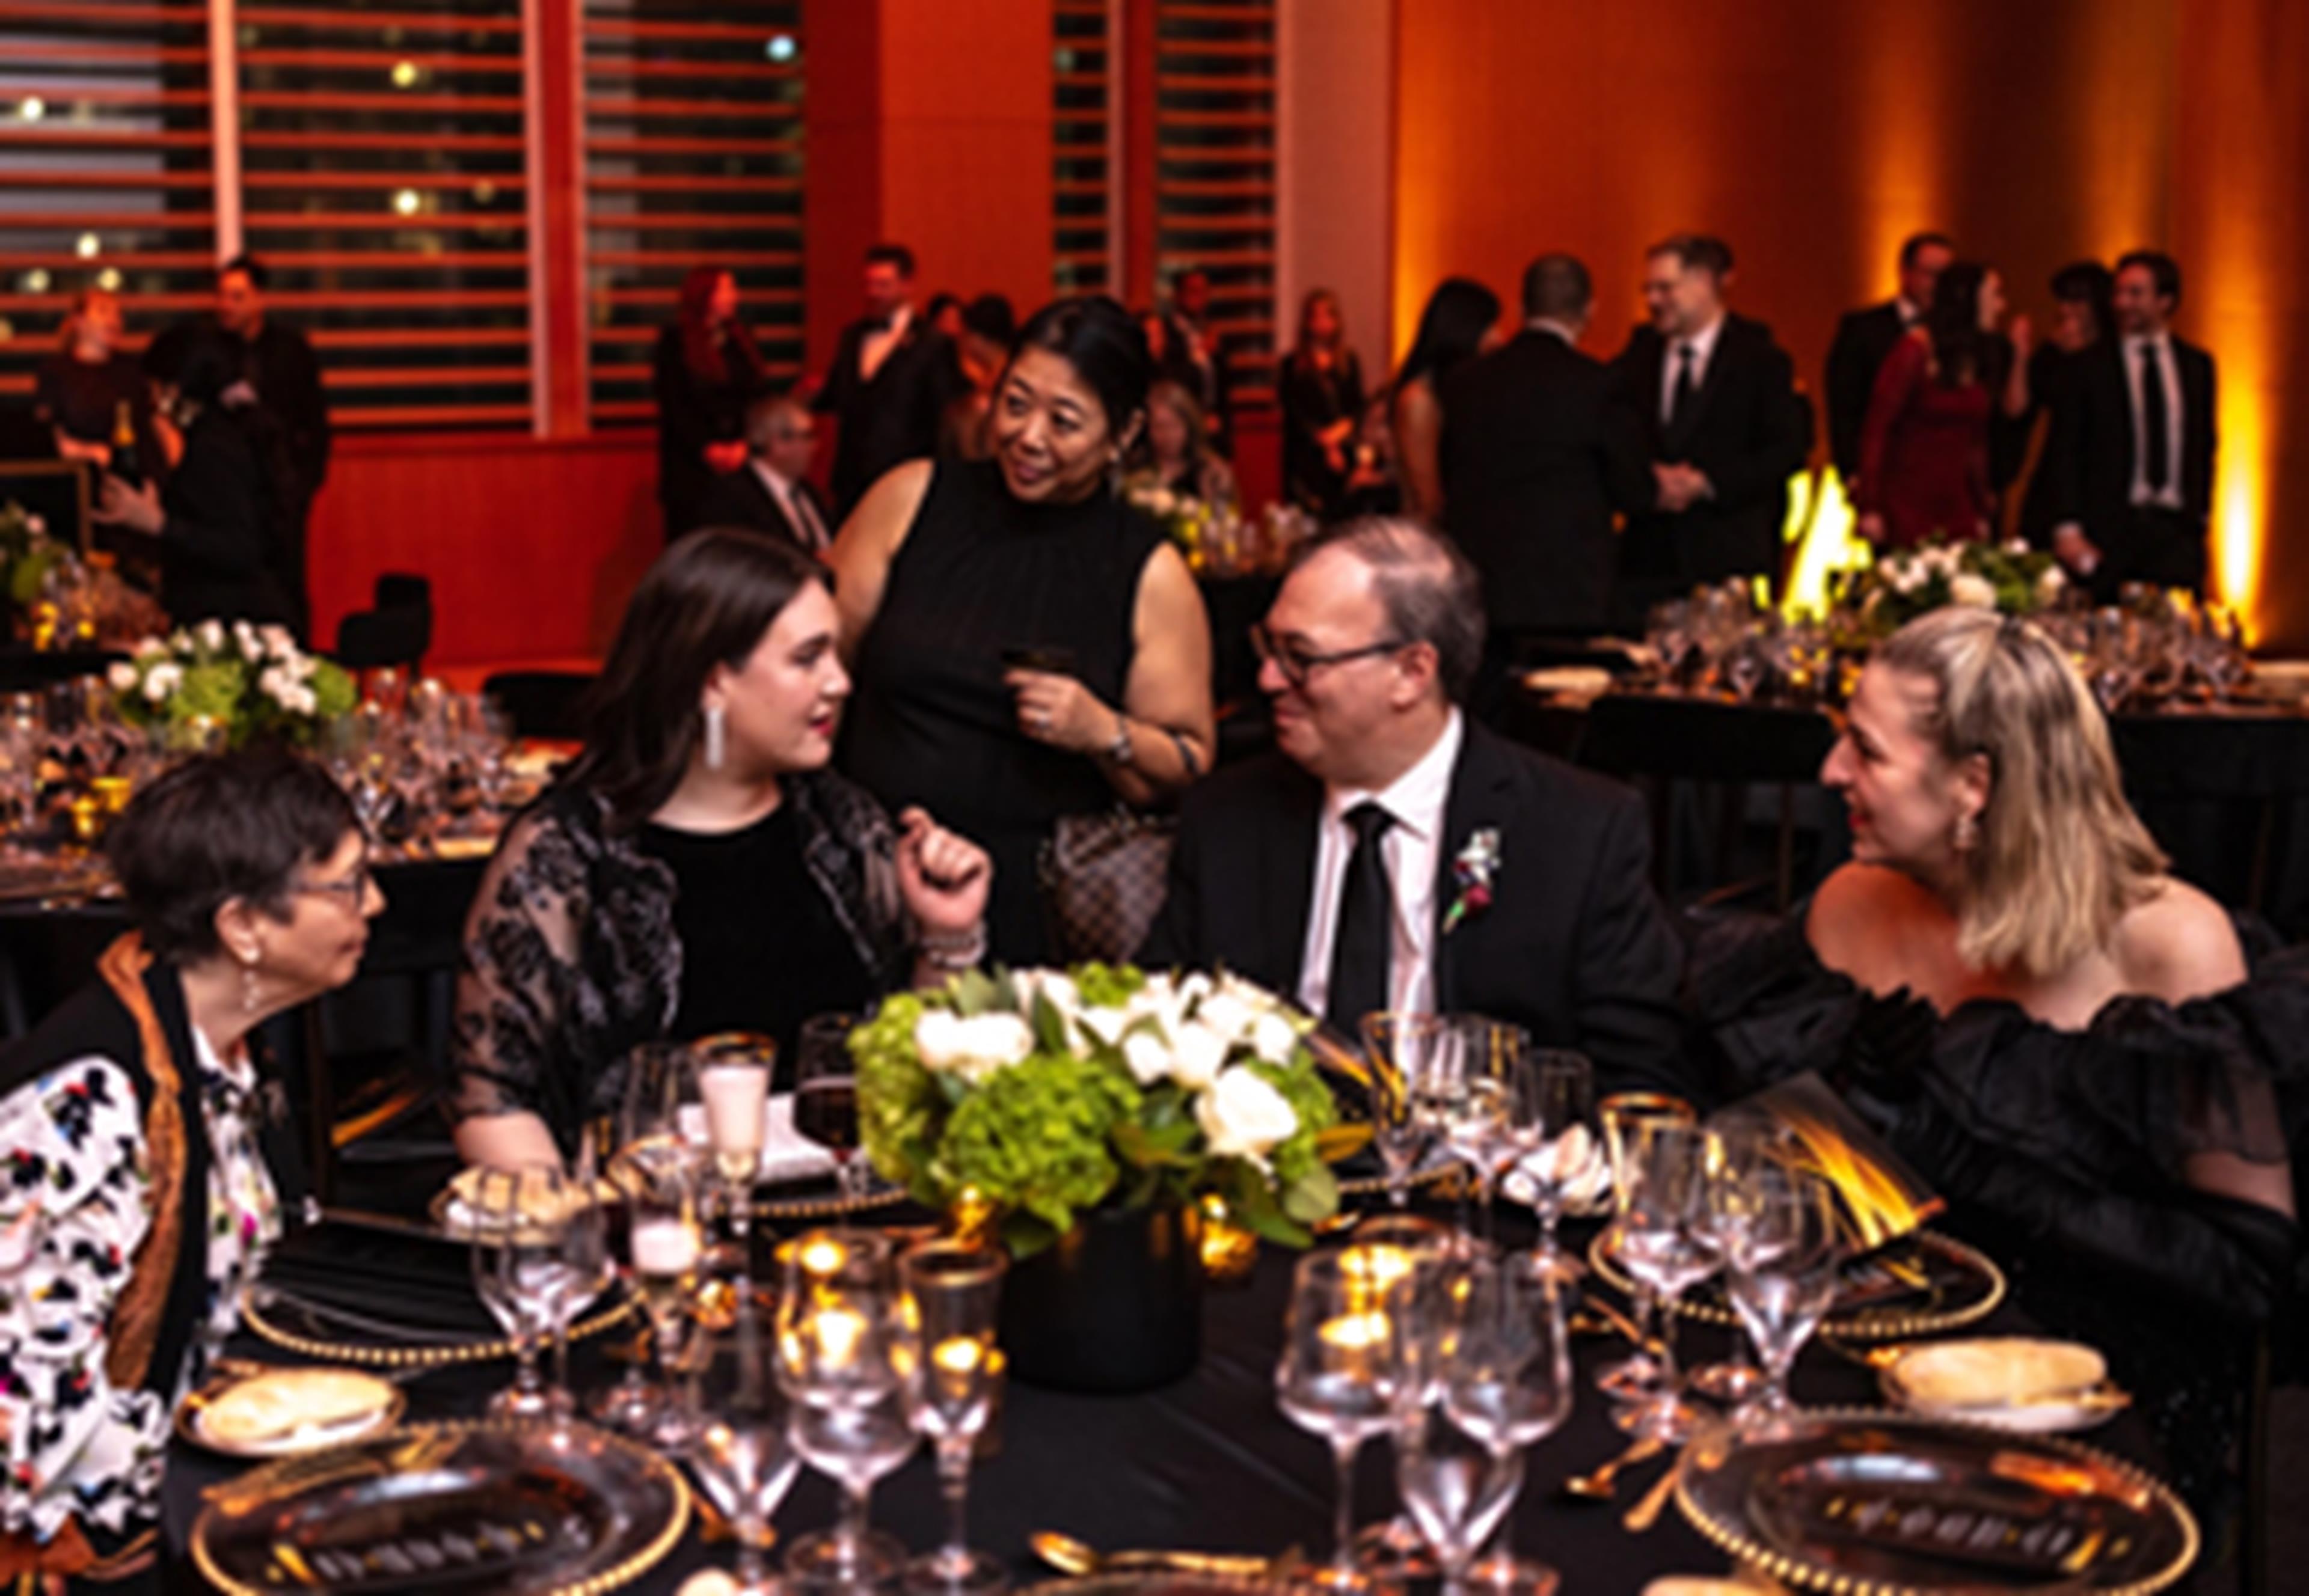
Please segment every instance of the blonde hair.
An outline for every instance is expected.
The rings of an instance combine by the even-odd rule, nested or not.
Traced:
[[[2062,649],[2032,624],[1976,608],[1950,606],[1920,617],[1877,647],[1873,661],[1933,684],[1933,705],[1916,712],[1916,728],[1951,763],[1983,755],[1991,771],[1989,796],[1978,819],[1978,843],[1960,856],[1967,890],[1959,909],[1959,954],[1973,967],[2046,977],[2109,944],[2124,913],[2157,891],[2167,862],[2128,804],[2103,713]]]

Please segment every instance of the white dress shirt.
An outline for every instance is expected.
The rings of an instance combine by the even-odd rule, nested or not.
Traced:
[[[2132,468],[2128,497],[2130,504],[2182,510],[2183,442],[2184,434],[2183,393],[2169,334],[2126,335],[2122,343],[2134,445]],[[2148,481],[2148,446],[2141,367],[2143,349],[2152,349],[2161,372],[2166,396],[2166,480],[2161,489],[2151,490]]]
[[[758,456],[748,459],[750,467],[783,513],[803,547],[813,553],[824,549],[828,543],[827,531],[797,483],[789,480]]]
[[[1464,737],[1462,716],[1455,708],[1432,747],[1390,785],[1381,791],[1329,787],[1319,823],[1318,846],[1298,998],[1309,1014],[1324,1014],[1342,898],[1355,841],[1345,815],[1362,802],[1376,801],[1395,821],[1379,843],[1390,884],[1395,920],[1390,942],[1389,1004],[1397,1011],[1423,1011],[1432,1006],[1434,989],[1432,958],[1436,928],[1436,895],[1452,776]]]
[[[903,306],[891,317],[886,326],[869,331],[861,339],[860,346],[860,375],[862,380],[870,382],[890,353],[894,351],[904,337],[911,323],[911,307]]]
[[[1682,337],[1665,341],[1660,394],[1659,418],[1663,427],[1672,420],[1674,405],[1674,394],[1684,349],[1691,349],[1691,386],[1695,397],[1705,383],[1713,351],[1725,322],[1721,314],[1705,328]]]

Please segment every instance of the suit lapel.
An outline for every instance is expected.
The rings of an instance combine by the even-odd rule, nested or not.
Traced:
[[[1451,1012],[1458,1006],[1457,969],[1460,943],[1472,933],[1474,921],[1466,920],[1447,934],[1444,925],[1457,894],[1456,863],[1475,832],[1488,828],[1504,834],[1509,815],[1513,768],[1507,753],[1490,731],[1470,720],[1466,721],[1462,746],[1453,772],[1438,857],[1433,927],[1435,1006],[1438,1012]]]
[[[1283,801],[1270,812],[1263,854],[1260,945],[1270,964],[1271,979],[1295,1003],[1302,971],[1322,803],[1322,786],[1293,765]]]
[[[1688,413],[1681,417],[1667,441],[1671,453],[1686,450],[1700,427],[1713,398],[1724,383],[1726,365],[1737,358],[1736,322],[1727,312]]]

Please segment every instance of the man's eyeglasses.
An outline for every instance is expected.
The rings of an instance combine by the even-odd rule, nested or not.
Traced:
[[[1250,626],[1250,639],[1260,660],[1273,662],[1293,688],[1303,689],[1315,669],[1393,652],[1410,645],[1404,640],[1387,640],[1343,650],[1318,652],[1292,641],[1277,639],[1262,621]]]
[[[373,879],[372,867],[365,861],[355,867],[350,874],[334,880],[311,880],[297,884],[290,890],[296,895],[313,894],[334,896],[350,910],[358,912],[366,902]]]

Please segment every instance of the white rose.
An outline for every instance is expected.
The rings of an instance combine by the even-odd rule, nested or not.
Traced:
[[[144,679],[143,693],[148,701],[156,704],[163,702],[182,682],[183,668],[172,662],[164,662],[151,668]]]
[[[1250,1040],[1254,1051],[1262,1061],[1277,1065],[1288,1065],[1296,1052],[1300,1039],[1298,1029],[1281,1012],[1270,1012],[1260,1016],[1255,1023]]]
[[[280,698],[282,707],[291,713],[302,716],[310,716],[317,713],[317,695],[311,688],[295,685],[284,690]]]
[[[127,693],[137,686],[139,676],[136,667],[127,661],[116,661],[108,668],[107,676],[108,683],[116,693]]]
[[[134,658],[143,660],[165,654],[169,647],[167,641],[158,636],[149,636],[138,642],[132,651]]]
[[[1945,576],[1953,577],[1961,568],[1959,550],[1951,546],[1943,545],[1924,550],[1923,559],[1927,570]]]
[[[955,1074],[973,1085],[1028,1056],[1034,1045],[1030,1029],[1021,1017],[1008,1014],[987,1014],[965,1019],[938,1010],[927,1011],[917,1024],[916,1040],[927,1069]]]
[[[1106,1007],[1084,1010],[1080,1016],[1080,1023],[1083,1029],[1105,1047],[1114,1047],[1121,1041],[1124,1031],[1137,1018],[1130,1010]]]
[[[41,537],[47,534],[48,527],[44,517],[36,513],[26,515],[24,522],[25,528],[30,534],[35,537]]]
[[[298,653],[293,636],[286,627],[274,624],[269,624],[256,628],[256,634],[264,650],[277,659],[290,660],[298,658]]]
[[[203,651],[212,653],[222,651],[226,635],[224,627],[220,621],[212,618],[200,623],[195,629],[195,636],[200,646]]]
[[[1193,1091],[1209,1091],[1220,1074],[1232,1045],[1230,1038],[1197,1021],[1181,1027],[1172,1052],[1171,1074],[1180,1085]]]
[[[1197,1022],[1232,1041],[1246,1040],[1257,1020],[1257,1014],[1250,1005],[1228,992],[1221,990],[1206,996],[1196,1008],[1195,1016]]]
[[[260,673],[257,685],[260,692],[279,701],[286,688],[290,685],[289,677],[278,665],[267,668]]]
[[[1271,1084],[1247,1066],[1239,1065],[1223,1070],[1210,1088],[1195,1100],[1195,1114],[1212,1157],[1240,1157],[1267,1169],[1266,1152],[1297,1131],[1296,1117],[1288,1101]]]
[[[1994,585],[1986,579],[1972,573],[1959,573],[1949,581],[1950,600],[1954,605],[1993,610],[1997,607],[1997,592]]]
[[[1134,1078],[1141,1087],[1152,1086],[1170,1074],[1172,1068],[1172,1048],[1161,1039],[1148,1031],[1141,1030],[1131,1033],[1122,1045],[1123,1059]]]
[[[2065,577],[2058,565],[2046,567],[2036,582],[2036,593],[2040,605],[2050,605],[2056,601],[2065,587]]]
[[[253,625],[246,620],[235,620],[231,627],[233,641],[245,660],[253,664],[264,658],[264,649]]]
[[[1926,570],[1920,563],[1909,560],[1904,556],[1892,566],[1890,581],[1895,590],[1903,594],[1913,594],[1922,587],[1927,579]]]

